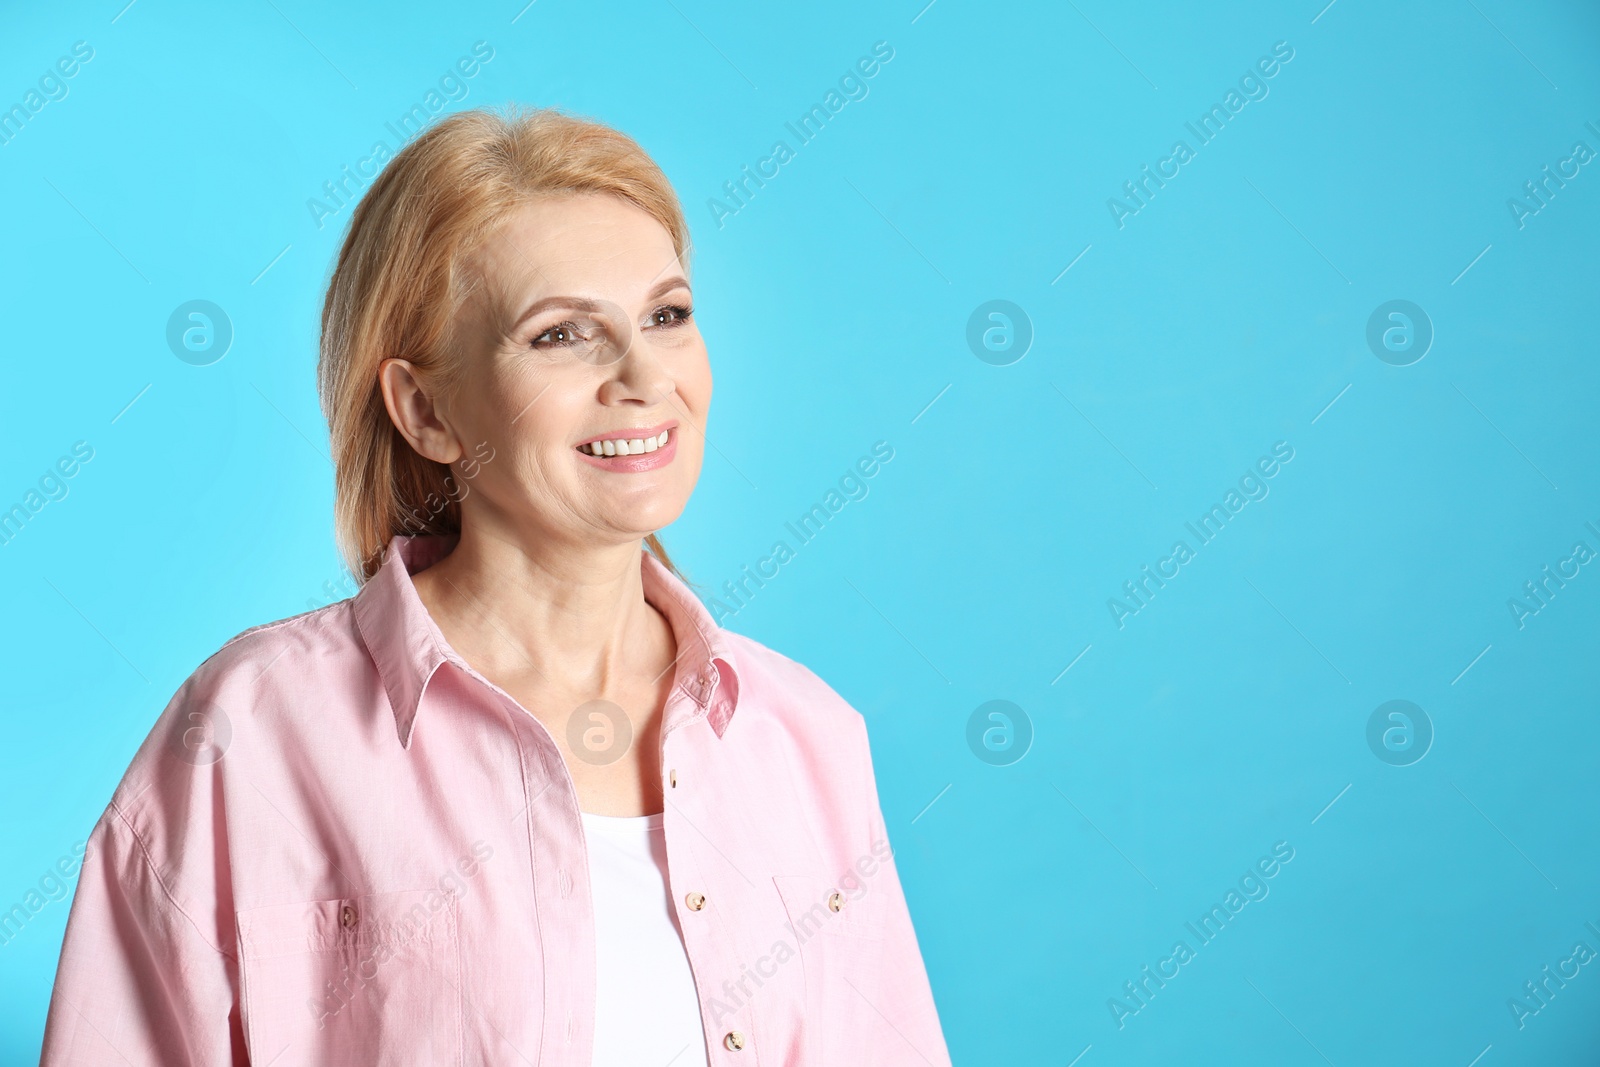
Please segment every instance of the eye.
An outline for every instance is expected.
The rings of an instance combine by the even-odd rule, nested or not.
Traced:
[[[556,348],[569,347],[581,343],[587,339],[576,324],[570,321],[565,321],[547,329],[532,339],[529,347],[538,348]]]
[[[692,309],[683,305],[670,304],[661,306],[651,312],[648,324],[652,327],[672,327],[681,325],[689,320],[693,313]]]

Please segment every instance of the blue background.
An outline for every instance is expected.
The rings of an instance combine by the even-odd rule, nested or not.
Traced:
[[[777,6],[679,0],[622,4],[335,5],[286,0],[231,4],[111,3],[14,6],[0,40],[0,107],[16,102],[80,39],[95,55],[0,151],[6,238],[0,297],[6,329],[0,508],[10,508],[79,440],[95,455],[0,551],[6,740],[0,751],[0,907],[7,907],[89,832],[136,747],[179,682],[233,633],[349,593],[331,538],[331,471],[313,384],[319,299],[349,206],[317,226],[307,202],[358,160],[480,40],[495,53],[447,110],[517,102],[565,107],[629,131],[663,164],[692,222],[697,306],[717,377],[707,461],[696,497],[663,541],[708,597],[755,562],[879,440],[895,457],[727,624],[811,666],[867,716],[889,829],[955,1063],[1581,1064],[1600,1051],[1600,965],[1586,966],[1520,1026],[1507,1001],[1583,942],[1600,951],[1596,693],[1600,566],[1590,562],[1520,625],[1507,602],[1583,542],[1600,552],[1595,309],[1600,163],[1588,163],[1520,226],[1507,201],[1582,141],[1600,151],[1600,13],[1581,3],[1115,5],[1101,0],[1006,7],[953,0]],[[5,1062],[35,1061],[68,903],[51,901],[0,952],[0,1044]],[[169,314],[191,299],[215,301],[233,324],[232,348],[209,367],[179,361],[164,340]],[[1367,319],[1394,298],[1420,305],[1436,335],[1422,360],[1396,367],[1368,348]],[[1435,734],[1421,761],[1392,766],[1366,740],[1373,709],[1398,698],[1420,706]],[[1186,931],[1279,841],[1294,855],[1210,945]],[[807,145],[785,130],[880,40],[894,55]],[[1294,456],[1203,548],[1187,529],[1281,440]],[[1186,130],[1281,40],[1294,54],[1208,145]],[[997,298],[1020,306],[1033,340],[1022,358],[968,345],[969,318]],[[1033,737],[1010,751],[968,745],[969,717],[991,699],[1017,704]],[[1195,156],[1119,226],[1107,202],[1181,138]],[[1120,627],[1108,602],[1182,538],[1195,556]],[[708,202],[782,138],[796,154],[722,225]],[[1123,988],[1182,938],[1196,956],[1141,1006]]]

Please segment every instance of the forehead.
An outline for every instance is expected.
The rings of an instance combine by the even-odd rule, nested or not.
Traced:
[[[680,266],[669,231],[645,210],[619,197],[601,194],[566,194],[545,197],[518,208],[505,220],[473,258],[488,288],[513,301],[534,300],[553,295],[608,295],[614,299],[637,295]]]

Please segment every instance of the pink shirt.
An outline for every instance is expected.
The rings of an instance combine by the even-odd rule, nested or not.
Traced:
[[[594,1035],[595,938],[584,834],[576,794],[559,748],[543,725],[452,651],[420,600],[409,577],[451,549],[447,539],[396,537],[380,572],[353,599],[239,634],[182,685],[139,750],[90,836],[70,914],[44,1036],[42,1066],[111,1065],[589,1064]],[[718,625],[690,590],[642,551],[644,594],[672,625],[680,653],[661,738],[670,888],[696,985],[712,1065],[948,1065],[950,1060],[887,838],[862,716],[806,667]]]

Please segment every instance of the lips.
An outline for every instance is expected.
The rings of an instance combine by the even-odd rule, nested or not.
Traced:
[[[655,451],[667,444],[678,424],[676,419],[653,426],[613,430],[586,440],[574,447],[585,455],[637,455]]]
[[[663,468],[674,462],[678,447],[679,432],[674,428],[643,438],[605,438],[575,449],[580,463],[607,472],[619,474],[638,474]],[[599,449],[599,455],[590,449]],[[613,449],[609,455],[604,449]]]

